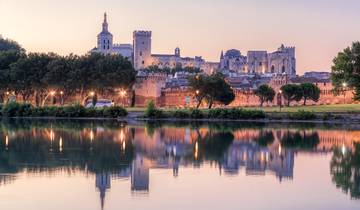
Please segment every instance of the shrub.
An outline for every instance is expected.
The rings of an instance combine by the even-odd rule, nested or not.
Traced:
[[[208,118],[220,118],[221,114],[221,110],[220,108],[217,108],[209,110],[208,114]]]
[[[217,108],[219,109],[214,109],[209,111],[208,118],[223,119],[261,119],[266,117],[265,112],[264,112],[261,110],[248,110],[235,108],[229,109],[223,109]]]
[[[85,117],[86,109],[85,107],[79,104],[75,104],[73,105],[64,107],[64,112],[66,117]]]
[[[148,104],[144,114],[145,117],[150,118],[160,118],[164,117],[164,113],[160,110],[155,107],[155,105],[154,101],[151,100]]]
[[[187,111],[183,110],[176,110],[176,111],[172,113],[172,116],[175,118],[185,119],[190,117],[189,113]]]
[[[201,110],[197,109],[191,109],[190,112],[190,118],[195,119],[202,119],[204,116],[203,112]]]
[[[305,111],[303,110],[299,110],[298,112],[292,114],[291,113],[289,117],[290,119],[299,120],[311,120],[316,119],[316,115],[312,112]]]
[[[7,103],[2,109],[2,115],[8,117],[14,117],[18,116],[18,111],[20,107],[20,104],[15,102],[9,102],[11,103]]]
[[[122,108],[124,107],[116,106],[111,106],[113,107],[104,108],[103,112],[103,116],[105,117],[114,118],[123,117],[127,116],[128,113],[127,113],[126,109]]]

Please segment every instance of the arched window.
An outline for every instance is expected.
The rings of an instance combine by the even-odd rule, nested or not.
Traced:
[[[275,66],[273,64],[271,67],[271,73],[275,73]]]
[[[283,64],[282,69],[282,73],[285,73],[285,66]]]

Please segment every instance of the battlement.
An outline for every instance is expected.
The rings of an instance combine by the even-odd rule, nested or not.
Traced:
[[[152,33],[151,31],[143,31],[139,30],[141,31],[134,31],[133,33],[133,37],[142,36],[147,36],[151,37]]]

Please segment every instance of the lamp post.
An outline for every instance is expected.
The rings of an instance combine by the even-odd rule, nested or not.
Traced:
[[[346,82],[343,82],[342,87],[343,85],[343,90],[344,100],[344,104],[346,104],[346,90],[347,86],[348,86]]]
[[[60,98],[61,96],[60,101],[61,105],[64,105],[64,97],[63,99],[64,92],[62,91],[60,91]]]
[[[121,90],[120,93],[121,98],[122,106],[126,106],[125,105],[124,99],[126,95],[126,91],[125,90]]]
[[[278,100],[280,111],[281,113],[282,105],[282,92],[284,91],[280,90],[279,89]]]

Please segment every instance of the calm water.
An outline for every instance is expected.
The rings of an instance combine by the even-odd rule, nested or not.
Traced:
[[[360,143],[360,130],[354,126],[323,126],[308,124],[278,124],[274,125],[262,124],[237,123],[219,124],[135,124],[129,125],[119,122],[29,121],[9,121],[0,123],[0,210],[62,210],[66,209],[83,210],[113,210],[118,209],[165,210],[202,209],[207,210],[232,209],[360,209]]]

